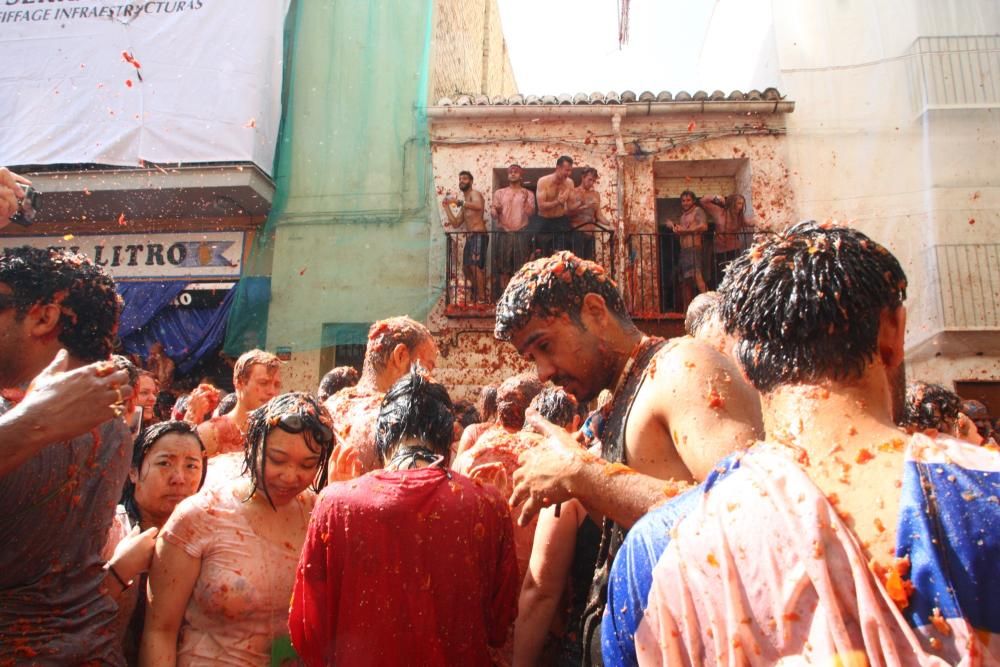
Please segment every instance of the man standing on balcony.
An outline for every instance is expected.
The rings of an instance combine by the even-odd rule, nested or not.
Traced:
[[[736,258],[749,243],[748,223],[745,218],[745,198],[739,194],[731,194],[724,198],[718,195],[703,197],[700,201],[701,205],[715,220],[715,231],[713,243],[714,259],[712,282],[713,290],[721,283],[725,267]]]
[[[488,303],[490,299],[486,291],[485,268],[489,237],[484,217],[485,201],[483,194],[472,187],[474,178],[470,171],[460,171],[459,176],[459,188],[463,194],[463,200],[456,200],[447,196],[442,203],[448,221],[444,226],[458,228],[464,225],[466,230],[463,257],[463,273],[466,281],[472,283],[472,302],[477,303]],[[452,204],[459,208],[460,213],[456,216],[452,209]]]
[[[523,168],[519,165],[513,164],[508,167],[508,186],[495,191],[492,198],[491,213],[500,231],[507,232],[499,237],[499,245],[498,271],[501,279],[500,289],[505,288],[511,277],[521,266],[527,258],[529,251],[526,229],[535,210],[536,206],[534,193],[523,187]]]
[[[570,215],[572,247],[573,252],[583,259],[595,261],[596,257],[596,238],[595,231],[608,232],[612,230],[612,224],[606,217],[601,208],[601,196],[594,188],[599,177],[596,168],[588,167],[582,171],[580,187],[573,190],[569,200],[572,211]]]
[[[693,191],[687,190],[681,194],[680,200],[682,211],[679,223],[667,219],[667,225],[678,237],[680,245],[680,259],[679,263],[683,304],[685,309],[695,295],[707,291],[702,270],[702,238],[708,227],[705,211],[696,204],[697,198]],[[698,291],[692,294],[691,288],[692,281]]]
[[[535,245],[542,255],[547,255],[554,251],[567,249],[569,245],[569,234],[571,227],[569,215],[572,211],[570,199],[575,188],[571,175],[573,166],[573,158],[564,155],[558,158],[554,172],[539,179],[536,190],[538,202],[538,211],[541,223],[536,231],[541,235],[541,239],[536,241]]]

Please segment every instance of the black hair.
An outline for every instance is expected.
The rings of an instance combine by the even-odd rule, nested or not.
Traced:
[[[131,468],[141,472],[143,462],[150,451],[157,442],[166,435],[174,434],[192,437],[197,441],[203,456],[202,473],[198,488],[200,490],[204,484],[207,474],[207,463],[204,459],[205,448],[194,426],[186,422],[177,420],[171,420],[157,423],[143,429],[137,437],[133,448]],[[141,513],[135,498],[136,485],[129,476],[125,482],[120,501],[124,508],[132,524],[139,524],[141,520]]]
[[[508,428],[518,430],[522,428],[524,424],[526,410],[534,398],[543,390],[543,385],[536,375],[530,373],[526,373],[506,379],[499,387],[497,391],[497,417],[500,424]]]
[[[453,436],[454,415],[452,402],[444,386],[430,381],[419,372],[410,372],[396,382],[385,395],[378,415],[376,429],[376,449],[384,465],[388,461],[399,443],[408,438],[420,440],[423,446],[441,456],[448,457]]]
[[[596,178],[598,178],[599,174],[596,168],[591,167],[587,167],[582,170],[581,175],[581,179],[588,175],[592,175]]]
[[[357,369],[351,366],[339,366],[328,371],[321,380],[318,389],[317,398],[321,401],[325,401],[331,396],[337,393],[342,389],[356,385],[359,381],[360,375]]]
[[[565,313],[578,325],[582,326],[581,313],[584,297],[589,293],[595,293],[603,298],[609,311],[623,324],[633,326],[624,301],[615,283],[604,268],[597,263],[579,258],[568,251],[560,251],[550,257],[537,259],[522,266],[509,282],[496,306],[495,338],[508,342],[513,333],[521,329],[534,316],[554,316]]]
[[[222,416],[232,411],[235,407],[238,400],[238,396],[235,391],[226,394],[221,398],[214,412],[215,416]]]
[[[453,412],[457,421],[460,423],[463,428],[473,424],[479,423],[483,420],[478,410],[472,402],[467,400],[462,400],[453,403]]]
[[[565,155],[561,155],[557,160],[556,165],[557,167],[567,163],[572,166],[574,162],[572,157]]]
[[[458,173],[459,177],[464,176],[468,176],[470,181],[474,181],[474,177],[471,172],[470,172],[466,170],[463,170]]]
[[[918,381],[907,384],[906,391],[906,397],[901,425],[911,427],[917,430],[936,429],[940,431],[947,431],[958,418],[962,408],[962,399],[955,393],[940,385]]]
[[[311,488],[318,493],[328,481],[328,462],[334,446],[333,426],[329,411],[315,398],[306,392],[290,392],[273,397],[268,403],[252,411],[248,416],[245,443],[244,472],[250,479],[250,491],[247,501],[260,489],[273,509],[274,505],[267,488],[265,480],[267,437],[276,427],[291,433],[282,423],[283,417],[296,416],[302,421],[304,428],[300,432],[309,434],[304,438],[308,449],[319,457],[318,469]]]
[[[881,311],[899,307],[905,298],[907,280],[899,263],[889,251],[858,230],[805,221],[784,232],[760,238],[750,251],[731,262],[719,291],[724,295],[720,313],[728,333],[738,333],[737,355],[751,383],[763,393],[785,384],[813,381],[825,378],[841,380],[861,377],[876,353]]]
[[[139,371],[135,365],[126,357],[120,354],[112,355],[112,362],[117,369],[126,371],[128,376],[128,385],[133,388],[134,393],[137,389],[139,378]]]
[[[176,401],[174,394],[168,391],[160,391],[157,395],[153,408],[154,414],[159,421],[168,421],[170,420],[173,407]]]
[[[696,335],[703,325],[709,321],[717,314],[722,299],[720,293],[713,291],[709,291],[697,295],[690,303],[687,309],[684,323],[685,331],[688,335],[692,336]]]
[[[21,246],[5,249],[0,257],[0,281],[11,288],[18,318],[22,320],[32,306],[57,303],[61,310],[58,328],[58,339],[71,355],[86,362],[108,359],[113,349],[123,302],[115,290],[114,280],[104,270],[82,255],[51,248],[44,249]]]
[[[685,190],[680,194],[679,199],[683,199],[686,196],[690,196],[697,205],[699,201],[698,198],[694,192],[690,190]]]
[[[574,417],[578,415],[579,406],[574,396],[557,387],[543,388],[531,401],[530,407],[538,411],[540,415],[549,421],[564,428],[569,428],[572,424]]]

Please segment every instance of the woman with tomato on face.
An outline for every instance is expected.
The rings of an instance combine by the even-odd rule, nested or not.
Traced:
[[[327,481],[327,463],[333,447],[332,423],[328,411],[309,394],[295,392],[277,396],[249,415],[243,476],[220,486],[207,489],[181,503],[162,530],[150,572],[147,614],[140,655],[140,665],[268,665],[287,643],[287,618],[297,562],[316,495]]]

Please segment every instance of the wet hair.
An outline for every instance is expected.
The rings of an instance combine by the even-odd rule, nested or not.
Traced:
[[[238,400],[238,396],[235,392],[231,392],[224,395],[220,400],[214,411],[214,416],[222,416],[232,411],[235,407]]]
[[[481,415],[476,407],[471,401],[464,400],[453,403],[453,410],[456,419],[461,425],[463,429],[468,426],[482,421]]]
[[[560,166],[564,164],[569,164],[571,167],[574,163],[573,158],[566,155],[562,155],[557,159],[556,166]]]
[[[138,383],[140,375],[139,370],[128,358],[122,355],[116,354],[112,356],[112,362],[117,369],[126,371],[128,376],[128,385],[133,388],[134,394],[138,387]]]
[[[684,323],[685,331],[688,335],[695,336],[704,324],[705,324],[718,314],[718,310],[722,300],[721,296],[718,292],[710,291],[697,295],[690,303],[687,309]]]
[[[524,426],[525,412],[533,399],[542,391],[543,385],[536,375],[526,373],[509,378],[500,385],[497,391],[497,410],[498,420],[500,424],[510,429],[519,430]]]
[[[422,373],[412,372],[404,376],[393,385],[384,397],[377,420],[375,437],[377,451],[383,463],[388,462],[399,443],[409,438],[420,440],[426,448],[441,456],[448,457],[453,436],[454,415],[452,402],[444,386],[430,381]]]
[[[495,419],[497,411],[497,392],[498,386],[491,384],[483,387],[480,391],[478,402],[478,408],[483,421],[491,421]]]
[[[474,177],[471,172],[470,172],[466,170],[463,170],[458,173],[459,177],[464,176],[468,176],[470,181],[474,181]]]
[[[575,398],[559,387],[548,387],[541,390],[531,401],[530,407],[538,411],[540,415],[549,421],[564,428],[569,428],[572,424],[574,417],[578,414],[579,406]]]
[[[318,389],[317,398],[321,401],[325,401],[331,396],[343,389],[349,387],[354,386],[358,383],[360,375],[357,369],[351,366],[340,366],[332,369],[325,374],[321,380]]]
[[[175,395],[168,391],[160,391],[157,395],[153,408],[154,414],[159,421],[166,421],[170,420],[173,407],[176,402]]]
[[[736,193],[725,196],[725,207],[729,216],[736,216],[736,223],[739,228],[743,228],[747,226],[746,215],[746,199],[743,195]],[[744,205],[742,211],[736,212],[736,202],[743,199]]]
[[[234,384],[239,384],[244,383],[249,379],[253,365],[262,365],[270,371],[279,369],[282,363],[278,357],[271,353],[258,349],[252,349],[242,354],[235,363],[233,371],[233,376]]]
[[[842,380],[860,378],[876,353],[881,311],[899,307],[905,298],[907,279],[898,261],[887,249],[855,229],[808,221],[797,224],[787,231],[759,239],[749,252],[731,262],[719,291],[724,295],[720,313],[728,333],[738,333],[736,353],[751,383],[762,393],[781,385],[825,379]]]
[[[183,394],[177,398],[172,407],[171,412],[171,419],[176,420],[183,420],[184,417],[187,411],[188,404],[190,400],[190,394]]]
[[[588,175],[593,175],[596,180],[600,176],[596,168],[591,167],[587,167],[582,170],[581,175],[581,180]]]
[[[58,304],[61,312],[58,324],[58,341],[73,357],[88,362],[108,359],[112,352],[123,302],[115,290],[114,280],[104,270],[82,255],[50,248],[46,249],[22,246],[5,249],[0,257],[0,282],[10,286],[18,320],[22,319],[34,305]]]
[[[421,344],[432,339],[430,332],[424,325],[406,316],[399,316],[375,322],[369,329],[363,372],[381,372],[386,368],[391,354],[398,344],[403,344],[411,352]]]
[[[567,251],[560,251],[550,257],[537,259],[522,266],[509,282],[496,306],[495,336],[498,340],[509,341],[514,333],[522,328],[535,316],[548,317],[566,313],[577,325],[582,326],[581,313],[584,297],[589,293],[595,293],[603,298],[608,309],[621,323],[632,326],[625,303],[615,283],[605,269],[597,263],[579,258]]]
[[[273,397],[268,403],[250,412],[248,417],[245,443],[244,472],[250,479],[250,490],[247,501],[260,489],[273,509],[274,505],[266,486],[267,444],[268,435],[277,428],[290,433],[308,433],[305,442],[310,452],[318,456],[319,462],[312,486],[312,491],[319,492],[326,485],[328,478],[328,462],[334,446],[333,424],[329,413],[324,406],[311,395],[304,392],[290,392]],[[284,419],[294,416],[301,420],[303,427],[301,431],[294,431],[283,423]]]
[[[141,431],[135,441],[132,456],[131,468],[140,473],[144,461],[155,444],[166,435],[175,434],[193,438],[198,444],[203,456],[202,473],[198,488],[200,490],[204,484],[207,474],[207,463],[204,459],[205,447],[197,433],[195,426],[181,420],[172,420],[156,423]],[[135,499],[136,484],[128,477],[125,482],[120,501],[124,508],[132,524],[138,524],[141,519],[141,513]]]
[[[936,429],[940,431],[947,431],[958,418],[962,402],[960,396],[940,385],[919,381],[908,383],[906,390],[906,397],[901,425],[911,427],[917,430]]]
[[[699,200],[695,193],[691,190],[685,190],[680,194],[679,199],[683,199],[686,196],[690,196],[696,205]]]

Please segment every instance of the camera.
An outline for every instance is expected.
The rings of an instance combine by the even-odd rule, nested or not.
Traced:
[[[9,218],[10,222],[16,224],[27,227],[33,223],[40,205],[41,194],[31,186],[27,186],[24,190],[23,195],[19,202],[17,212]]]

